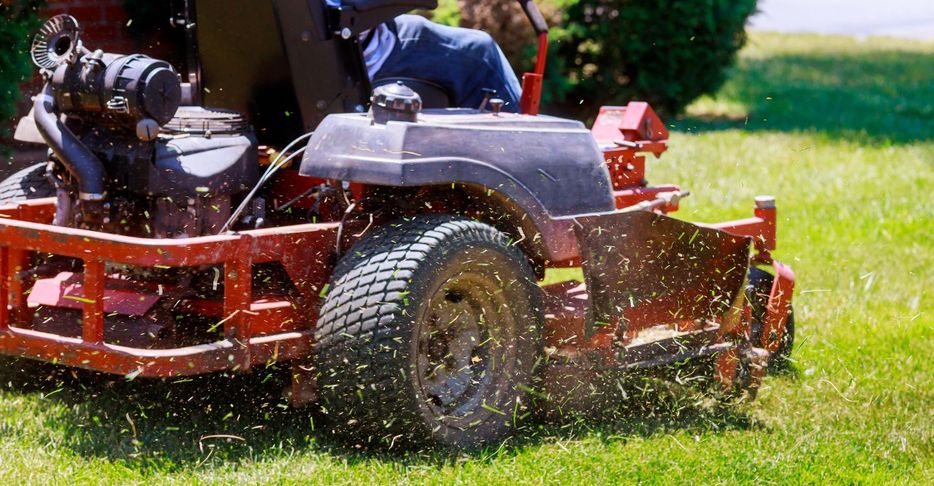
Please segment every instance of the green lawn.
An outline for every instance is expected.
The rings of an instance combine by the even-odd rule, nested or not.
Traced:
[[[630,396],[630,406],[604,421],[579,421],[533,426],[523,437],[495,450],[459,456],[413,455],[402,458],[341,451],[303,412],[285,409],[265,375],[160,383],[93,376],[30,363],[3,361],[0,373],[0,481],[41,483],[86,482],[310,482],[333,483],[411,482],[553,483],[599,484],[612,482],[707,483],[934,483],[934,307],[934,84],[934,45],[882,39],[859,41],[836,37],[753,35],[728,83],[717,96],[695,102],[686,118],[676,121],[671,150],[649,168],[653,182],[678,182],[695,194],[683,203],[682,218],[709,221],[748,216],[755,194],[776,194],[780,213],[778,257],[794,266],[798,277],[796,306],[798,331],[792,371],[768,378],[756,402],[725,409],[688,393],[647,390],[646,397]]]

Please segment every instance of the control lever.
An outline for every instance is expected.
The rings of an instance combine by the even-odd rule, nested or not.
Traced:
[[[537,34],[547,33],[549,29],[546,21],[534,1],[535,0],[519,0],[520,5],[525,13]]]
[[[650,201],[643,201],[633,205],[623,208],[618,212],[649,211],[653,211],[659,208],[664,207],[673,206],[677,207],[681,199],[691,195],[690,191],[674,191],[670,192],[658,193],[656,198]]]
[[[494,98],[497,94],[497,90],[489,88],[484,88],[481,90],[484,96],[478,109],[481,112],[485,111],[487,106],[492,98]]]

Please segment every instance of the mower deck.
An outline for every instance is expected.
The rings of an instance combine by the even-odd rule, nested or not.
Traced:
[[[304,358],[311,355],[317,303],[282,295],[254,295],[252,277],[254,264],[279,261],[295,282],[307,286],[305,294],[321,292],[331,270],[328,254],[336,244],[338,223],[307,224],[180,240],[156,240],[51,226],[54,199],[39,199],[0,209],[0,305],[0,353],[21,356],[112,373],[156,377],[191,375],[223,370],[248,371],[255,364]],[[724,351],[731,345],[720,338],[720,324],[714,321],[665,319],[667,304],[662,300],[622,311],[623,330],[613,325],[589,334],[584,327],[589,296],[584,284],[564,282],[546,286],[545,347],[549,356],[603,368],[644,368]],[[107,271],[106,263],[158,268],[223,265],[223,299],[177,298],[172,310],[191,317],[206,329],[216,330],[215,338],[196,343],[182,337],[163,337],[145,315],[158,299],[170,298],[174,289],[129,281]],[[755,217],[711,226],[738,235],[756,236],[756,246],[767,252],[774,229],[774,209],[758,208]],[[26,270],[28,252],[57,255],[82,260],[84,272],[37,275]],[[778,275],[769,316],[777,329],[794,280],[788,268],[772,261]]]
[[[617,332],[610,336],[605,332],[593,338],[590,346],[580,346],[584,333],[584,326],[588,294],[584,284],[571,281],[544,286],[547,302],[545,345],[547,355],[552,358],[582,364],[585,360],[588,366],[611,369],[643,369],[684,360],[689,358],[715,354],[729,348],[732,344],[728,342],[718,342],[720,326],[718,322],[708,321],[699,323],[674,320],[670,323],[666,323],[637,328],[637,323],[629,321],[631,329],[621,336]],[[580,350],[600,349],[601,353],[585,355]]]

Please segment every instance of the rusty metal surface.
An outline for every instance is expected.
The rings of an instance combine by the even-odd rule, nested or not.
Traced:
[[[720,319],[742,291],[749,259],[749,247],[751,239],[696,225],[651,212],[636,211],[611,213],[576,218],[575,230],[580,244],[582,265],[591,300],[585,324],[585,335],[592,336],[596,326],[617,323],[623,332],[628,325],[622,317],[629,308],[639,313],[640,308],[650,309],[663,302],[662,308],[653,310],[654,315],[669,322],[696,319]],[[667,322],[649,322],[640,324],[646,327]]]

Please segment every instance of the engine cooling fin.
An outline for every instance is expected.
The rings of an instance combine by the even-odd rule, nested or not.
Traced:
[[[170,135],[193,135],[200,136],[223,135],[238,135],[251,130],[245,115],[234,111],[212,108],[206,108],[194,106],[182,106],[178,110],[174,118],[163,127],[163,133]]]
[[[75,18],[66,14],[60,14],[46,21],[33,39],[30,51],[33,63],[41,69],[47,69],[51,70],[65,63],[74,61],[78,48],[80,28]]]

